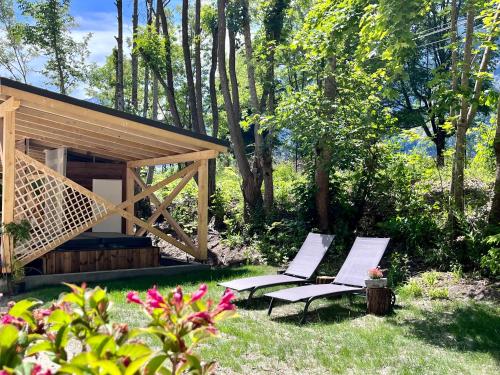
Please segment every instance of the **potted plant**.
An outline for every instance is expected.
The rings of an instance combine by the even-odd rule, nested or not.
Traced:
[[[24,218],[20,223],[12,222],[3,225],[1,229],[2,234],[7,234],[12,244],[12,248],[14,249],[16,245],[20,242],[26,241],[30,239],[30,235],[31,225],[29,221]],[[11,284],[9,289],[15,294],[21,293],[25,291],[25,282],[24,278],[25,276],[24,267],[14,259],[13,254],[11,254]]]
[[[367,288],[383,288],[387,286],[387,278],[385,278],[384,279],[382,270],[381,271],[379,267],[373,268],[372,268],[368,270],[368,276],[369,278],[365,280],[365,284]]]

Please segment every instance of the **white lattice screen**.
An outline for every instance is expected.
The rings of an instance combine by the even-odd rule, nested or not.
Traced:
[[[31,238],[27,241],[17,244],[14,250],[14,258],[22,264],[25,264],[39,257],[86,230],[105,218],[109,214],[110,208],[91,192],[78,185],[22,152],[16,150],[14,219],[17,223],[26,218],[31,223]]]

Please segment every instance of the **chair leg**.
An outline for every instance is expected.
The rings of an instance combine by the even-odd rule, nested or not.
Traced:
[[[252,299],[255,292],[256,292],[257,288],[253,288],[250,292],[248,297],[247,299],[247,303],[250,303]]]
[[[305,322],[308,310],[310,303],[314,300],[311,298],[309,299],[308,299],[306,303],[304,308],[302,317],[300,321],[300,324],[304,324],[304,322]]]
[[[268,316],[270,316],[272,311],[274,302],[274,298],[271,298],[271,299],[268,310]]]

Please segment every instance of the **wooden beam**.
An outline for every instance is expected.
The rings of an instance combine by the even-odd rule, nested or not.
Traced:
[[[147,221],[147,225],[152,225],[160,215],[162,210],[166,209],[172,202],[175,198],[186,185],[189,181],[197,172],[197,168],[195,168],[183,177],[183,178],[173,190],[164,200],[155,212],[151,216]],[[141,235],[145,233],[142,231],[138,231],[137,235]]]
[[[158,155],[158,153],[150,152],[144,147],[140,148],[130,146],[126,146],[122,144],[108,140],[104,134],[99,137],[90,137],[88,132],[78,129],[79,131],[73,131],[56,127],[42,120],[37,120],[33,118],[18,114],[17,117],[17,125],[20,126],[22,125],[23,129],[26,133],[32,132],[33,134],[32,138],[36,138],[36,135],[43,135],[48,138],[52,137],[61,142],[68,141],[74,143],[76,139],[80,145],[81,143],[82,148],[91,151],[98,148],[123,155],[128,153],[131,159],[137,155]],[[159,155],[165,155],[165,151]]]
[[[95,123],[110,124],[115,129],[125,130],[132,134],[141,134],[169,142],[173,142],[174,145],[182,146],[188,148],[204,148],[217,150],[221,152],[227,151],[227,147],[213,143],[209,141],[196,138],[190,136],[143,124],[139,122],[126,119],[112,115],[89,109],[76,105],[56,100],[3,85],[0,89],[2,94],[16,97],[21,100],[22,107],[26,106],[47,112],[65,116],[74,119],[84,119],[89,122]]]
[[[189,236],[185,232],[165,208],[161,209],[161,203],[154,193],[149,194],[149,198],[151,202],[156,208],[156,209],[160,211],[164,218],[170,225],[181,239],[190,247],[195,251],[196,247]],[[134,172],[134,177],[135,181],[139,186],[142,190],[146,190],[148,187],[144,181],[141,178],[137,172]],[[142,228],[137,232],[141,232],[143,230]]]
[[[207,159],[211,159],[216,158],[219,152],[214,150],[206,150],[177,155],[167,156],[162,157],[131,161],[127,162],[127,165],[134,168],[139,167],[158,165],[179,163],[188,162]]]
[[[125,182],[126,186],[126,201],[131,201],[135,193],[135,186],[133,176],[133,170],[127,167],[126,170]],[[126,227],[125,231],[127,235],[134,235],[134,222],[128,219],[126,221]],[[133,202],[127,206],[126,211],[128,214],[135,215],[135,205]]]
[[[61,147],[76,148],[97,155],[109,156],[116,159],[127,160],[130,155],[134,155],[132,149],[128,154],[120,150],[115,150],[106,146],[99,142],[93,142],[81,137],[71,136],[61,132],[59,133],[45,129],[41,127],[34,126],[23,121],[17,120],[17,126],[19,135],[29,138],[37,140],[59,143]]]
[[[15,134],[15,109],[13,110],[4,110],[3,115],[2,151],[3,170],[2,173],[2,225],[13,222],[14,218],[15,186],[15,149],[16,145]],[[6,234],[3,234],[2,243],[1,259],[5,272],[10,273],[12,269],[13,245],[12,238]],[[8,108],[13,108],[12,101]]]
[[[168,177],[154,185],[149,187],[145,190],[127,199],[116,207],[120,209],[125,208],[138,201],[146,197],[150,194],[156,191],[174,181],[185,176],[187,174],[194,171],[195,173],[198,166],[197,162],[183,169]],[[134,180],[133,176],[134,172],[133,168],[127,168],[127,170],[132,170],[132,179]]]
[[[208,160],[202,160],[198,169],[198,231],[197,229],[198,237],[198,259],[205,260],[207,259],[208,225]]]
[[[19,107],[21,102],[13,97],[10,97],[5,101],[0,104],[0,117],[5,117],[6,113],[16,111]]]

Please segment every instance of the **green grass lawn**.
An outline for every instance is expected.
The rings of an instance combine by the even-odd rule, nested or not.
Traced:
[[[354,299],[351,304],[348,298],[332,300],[318,300],[311,305],[308,323],[302,326],[298,324],[303,304],[277,305],[270,319],[267,315],[268,299],[257,297],[249,307],[243,301],[239,302],[239,317],[228,320],[221,325],[221,337],[210,341],[201,348],[204,358],[216,360],[219,364],[218,374],[317,374],[344,373],[367,374],[372,373],[395,374],[500,374],[500,305],[486,302],[415,299],[398,300],[398,305],[393,314],[387,317],[376,317],[365,314],[364,300],[360,298]],[[132,279],[105,283],[113,301],[112,319],[134,325],[144,324],[144,315],[136,305],[130,305],[125,302],[125,293],[130,290],[145,291],[155,283],[161,291],[180,285],[192,292],[202,281],[208,284],[211,297],[217,299],[224,290],[215,284],[221,280],[272,272],[272,268],[261,266],[244,267],[210,271],[176,277]],[[53,287],[33,291],[28,295],[47,301],[54,300],[65,287]]]

